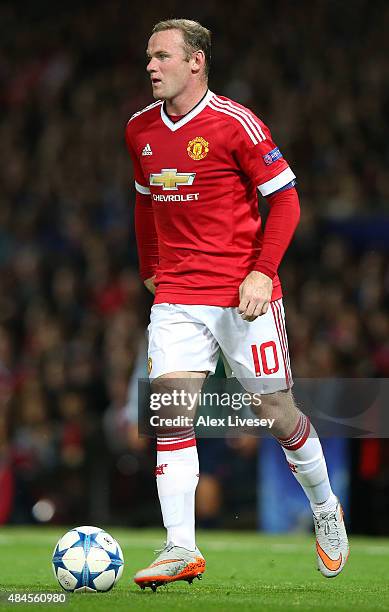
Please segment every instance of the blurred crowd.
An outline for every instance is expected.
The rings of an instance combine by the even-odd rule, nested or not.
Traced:
[[[86,507],[90,521],[120,520],[130,524],[148,524],[158,517],[152,484],[153,451],[150,444],[139,440],[127,422],[128,382],[142,344],[151,301],[138,278],[132,211],[133,200],[132,171],[124,143],[124,127],[130,115],[152,101],[145,72],[147,39],[154,22],[170,16],[182,17],[182,6],[177,0],[166,1],[163,12],[153,2],[141,5],[113,0],[58,3],[41,0],[27,6],[20,1],[0,3],[0,104],[0,522],[46,520],[85,522]],[[213,31],[213,59],[209,87],[250,107],[272,128],[273,136],[297,175],[302,207],[302,222],[281,269],[294,377],[389,377],[388,157],[388,122],[387,57],[389,53],[389,6],[384,0],[343,2],[329,0],[259,3],[255,0],[230,3],[213,0],[185,11],[185,17],[197,19]],[[380,459],[371,478],[387,492],[389,477]],[[368,227],[372,216],[384,232],[379,241]],[[362,237],[351,229],[354,217],[362,219]],[[48,498],[53,506],[42,513],[36,502]],[[247,462],[252,455],[238,445],[235,453]],[[361,449],[357,445],[355,469],[358,474]],[[380,457],[388,453],[384,442],[377,451]],[[266,215],[266,202],[259,203]]]

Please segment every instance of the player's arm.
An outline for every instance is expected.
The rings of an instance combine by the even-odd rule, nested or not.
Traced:
[[[268,196],[266,199],[270,207],[265,227],[262,247],[260,255],[252,270],[261,272],[272,280],[276,276],[280,264],[294,234],[300,218],[300,206],[298,194],[295,186],[295,181],[292,181],[283,188]]]
[[[133,163],[136,193],[135,206],[135,230],[138,254],[140,275],[146,287],[151,293],[155,294],[155,286],[154,281],[159,259],[158,248],[158,239],[155,224],[150,192],[149,188],[143,174],[139,161],[132,144],[128,125],[126,131],[126,143]]]
[[[267,312],[271,299],[273,285],[272,281],[277,273],[280,264],[293,236],[300,217],[300,208],[298,195],[293,180],[286,187],[270,195],[266,198],[270,206],[269,212],[265,227],[261,252],[257,262],[253,265],[253,270],[246,278],[241,286],[241,302],[239,307],[243,319],[253,320],[258,316]]]
[[[155,287],[154,280],[159,258],[158,251],[158,241],[150,195],[141,194],[137,190],[135,205],[135,230],[139,262],[139,269],[140,275],[146,287],[151,293],[155,294]]]
[[[236,152],[240,166],[249,179],[256,185],[262,196],[266,197],[270,205],[270,209],[265,228],[262,249],[259,257],[253,268],[240,287],[240,300],[239,309],[243,318],[250,321],[267,312],[271,299],[273,284],[272,282],[298,223],[300,211],[298,195],[295,186],[295,176],[278,148],[273,141],[269,130],[255,115],[251,115],[249,123],[249,129],[240,130],[239,147]]]

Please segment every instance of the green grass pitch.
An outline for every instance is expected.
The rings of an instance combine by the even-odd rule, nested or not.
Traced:
[[[133,572],[152,561],[154,548],[160,548],[165,532],[154,530],[127,530],[112,528],[106,528],[121,543],[125,559],[125,569],[122,579],[111,592],[104,594],[70,594],[66,606],[7,604],[4,599],[6,592],[62,592],[52,575],[51,556],[56,541],[66,532],[66,528],[49,528],[39,527],[21,528],[3,527],[0,533],[0,610],[24,609],[66,610],[98,612],[166,611],[205,612],[209,610],[254,611],[342,611],[347,612],[389,610],[389,539],[352,538],[350,558],[344,572],[335,579],[324,579],[316,569],[313,537],[299,535],[271,536],[245,532],[199,532],[198,544],[207,560],[207,568],[202,581],[195,580],[191,586],[186,583],[178,583],[159,588],[155,594],[149,589],[142,591],[132,581]]]

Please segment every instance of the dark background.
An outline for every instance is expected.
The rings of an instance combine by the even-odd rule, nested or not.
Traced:
[[[145,71],[147,39],[154,23],[166,17],[196,18],[214,33],[210,89],[247,105],[272,128],[273,137],[297,175],[303,215],[296,236],[281,268],[294,377],[389,377],[389,248],[388,111],[389,4],[383,0],[272,2],[214,0],[184,11],[181,2],[150,3],[100,2],[41,2],[0,2],[0,523],[43,520],[36,501],[49,500],[53,522],[114,522],[129,525],[160,523],[153,481],[154,452],[151,444],[138,440],[126,407],[128,382],[142,346],[151,301],[138,279],[132,212],[134,196],[131,165],[124,144],[124,127],[131,114],[153,101]],[[255,443],[243,441],[204,451],[217,487],[216,511],[200,510],[204,524],[230,526],[237,507],[246,518],[233,527],[255,527]],[[385,439],[351,443],[351,528],[368,533],[388,533],[389,449]]]

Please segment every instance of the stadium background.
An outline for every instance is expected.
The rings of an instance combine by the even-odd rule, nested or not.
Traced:
[[[144,343],[144,332],[151,300],[139,283],[131,208],[134,197],[130,164],[124,143],[124,125],[131,114],[151,102],[149,83],[145,75],[145,45],[152,25],[162,17],[183,16],[182,2],[164,2],[163,12],[153,3],[106,2],[60,3],[38,0],[33,4],[3,1],[0,6],[0,516],[0,523],[31,523],[51,513],[38,500],[49,499],[55,510],[52,523],[116,523],[124,526],[159,525],[159,511],[154,488],[152,445],[136,438],[134,424],[127,424],[127,386]],[[198,19],[213,31],[213,62],[209,87],[250,107],[271,126],[273,134],[296,173],[303,214],[298,232],[281,268],[294,377],[389,377],[388,156],[387,131],[389,104],[387,85],[389,7],[384,0],[343,2],[327,0],[261,3],[251,0],[234,3],[211,0],[199,8],[185,10],[185,17]],[[212,472],[198,504],[202,526],[256,527],[257,443],[248,438],[226,444],[218,442],[205,453]],[[389,446],[385,439],[347,442],[350,483],[350,527],[353,532],[388,534]]]

